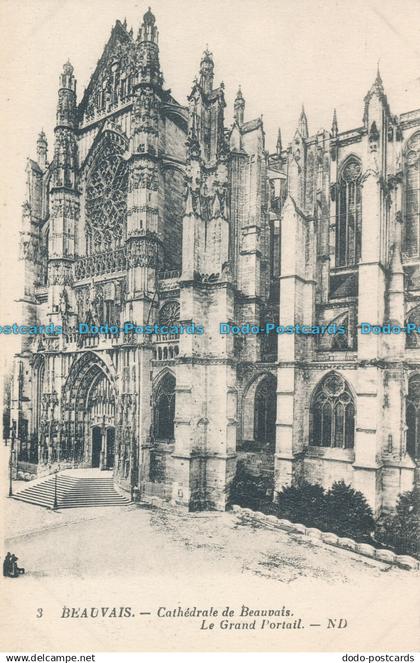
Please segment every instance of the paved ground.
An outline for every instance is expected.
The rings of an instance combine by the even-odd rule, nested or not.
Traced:
[[[173,510],[158,510],[135,506],[116,508],[75,509],[56,512],[8,499],[6,518],[6,532],[7,544],[24,562],[30,574],[36,576],[87,576],[108,574],[118,567],[120,575],[131,575],[137,567],[144,573],[158,574],[166,571],[169,565],[174,572],[187,573],[193,563],[198,573],[207,573],[212,567],[220,573],[248,572],[289,583],[301,576],[336,582],[345,582],[380,575],[385,572],[406,577],[406,572],[369,560],[360,556],[323,545],[316,545],[301,536],[260,527],[231,513],[184,514]],[[98,560],[98,544],[107,553]],[[59,555],[49,553],[59,549]]]
[[[382,643],[407,629],[407,637],[412,637],[416,609],[410,608],[401,622],[401,607],[394,597],[403,595],[408,607],[415,604],[420,575],[367,559],[350,552],[311,542],[304,537],[258,526],[232,513],[181,513],[171,509],[160,510],[137,506],[66,510],[56,512],[3,497],[7,548],[16,554],[28,572],[24,577],[7,582],[9,601],[16,606],[16,613],[10,612],[18,625],[24,600],[28,635],[33,628],[39,641],[48,644],[51,632],[44,621],[35,620],[37,608],[47,606],[59,624],[63,605],[135,605],[140,610],[151,611],[150,647],[157,647],[172,624],[156,619],[155,610],[160,605],[221,605],[250,603],[256,607],[291,605],[295,615],[324,626],[328,617],[345,617],[356,621],[367,638],[366,621],[374,613],[376,622],[371,626]],[[320,650],[328,648],[335,638],[341,637],[334,646],[341,651],[350,649],[356,632],[337,634],[324,630],[325,642],[319,634]],[[123,636],[133,642],[131,649],[138,649],[137,631],[115,630],[112,620],[105,625],[109,647]],[[198,621],[190,620],[184,630],[174,630],[188,648],[191,637],[196,637],[199,629]],[[296,640],[286,640],[299,649],[310,635],[308,630]],[[91,637],[94,626],[84,626],[83,635],[78,631],[81,651],[83,637]],[[68,620],[63,640],[69,648],[72,629]],[[359,638],[355,649],[366,649],[370,642]],[[395,613],[392,619],[384,618],[384,609]],[[241,641],[249,648],[251,644],[248,633]],[[102,629],[98,638],[106,637]]]

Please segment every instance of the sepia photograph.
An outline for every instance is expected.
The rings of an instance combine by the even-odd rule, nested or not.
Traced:
[[[341,652],[337,660],[352,661],[354,652],[394,652],[393,661],[414,661],[420,638],[420,0],[369,0],[155,0],[152,6],[137,0],[2,0],[1,88],[0,115],[2,121],[0,355],[2,381],[1,504],[3,574],[0,597],[1,652],[84,652],[77,660],[95,660],[95,652],[301,652],[304,661],[321,652]]]

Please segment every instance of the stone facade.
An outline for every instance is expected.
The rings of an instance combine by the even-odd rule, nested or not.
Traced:
[[[72,64],[66,63],[60,76],[53,158],[49,164],[45,134],[38,137],[36,161],[27,160],[27,197],[23,205],[21,255],[25,269],[25,290],[21,299],[23,324],[61,324],[63,335],[23,336],[21,352],[16,357],[11,409],[16,424],[18,463],[39,473],[70,466],[111,468],[120,487],[166,498],[194,509],[224,509],[239,458],[253,473],[274,476],[274,496],[285,484],[302,479],[327,485],[341,478],[363,492],[376,512],[393,507],[400,492],[410,489],[418,478],[420,405],[420,354],[415,335],[360,334],[357,323],[420,322],[420,109],[396,116],[391,113],[379,73],[364,101],[362,126],[340,133],[335,112],[331,129],[310,136],[303,108],[291,145],[283,149],[280,133],[274,153],[268,152],[261,118],[245,122],[245,100],[240,89],[235,100],[233,125],[225,126],[224,86],[215,87],[213,55],[206,49],[186,105],[180,105],[163,85],[155,17],[147,11],[137,35],[119,20],[79,104]],[[128,320],[140,325],[159,323],[203,324],[205,334],[77,334],[79,322],[122,326]],[[342,325],[344,334],[220,335],[219,322],[260,324],[267,321],[282,325]]]

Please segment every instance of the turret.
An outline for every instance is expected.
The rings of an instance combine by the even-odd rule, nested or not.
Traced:
[[[213,90],[214,68],[214,63],[212,54],[207,47],[203,54],[200,64],[200,77],[199,82],[202,89],[205,94],[209,94]]]
[[[308,124],[307,117],[305,111],[304,106],[302,103],[302,108],[298,124],[298,130],[301,135],[304,139],[308,137]]]
[[[55,129],[54,163],[52,181],[52,189],[57,188],[64,187],[68,189],[77,190],[76,181],[78,164],[77,151],[77,143],[75,135],[76,123],[76,81],[73,74],[74,70],[69,61],[63,67],[63,71],[60,77],[60,81],[58,94],[57,115],[57,123]]]
[[[142,23],[139,30],[138,40],[142,43],[147,42],[158,44],[158,37],[159,33],[156,24],[156,20],[154,15],[151,11],[151,8],[149,7],[147,12],[144,14]]]
[[[244,122],[244,117],[245,101],[242,94],[240,85],[235,99],[234,106],[234,117],[237,123],[241,126]]]
[[[194,80],[192,90],[188,98],[189,104],[189,137],[187,145],[188,153],[196,153],[199,146],[201,159],[212,163],[216,160],[225,160],[227,152],[227,145],[224,130],[224,109],[226,105],[224,95],[224,85],[222,81],[218,88],[213,89],[214,67],[213,55],[206,49],[200,61],[199,78]],[[193,137],[190,133],[194,128]]]
[[[158,39],[159,34],[156,24],[156,19],[149,6],[147,13],[144,14],[137,38],[138,50],[139,74],[139,83],[161,87],[163,81],[163,77],[160,69]]]
[[[127,232],[126,249],[129,256],[147,256],[147,260],[133,259],[129,262],[126,317],[136,320],[139,324],[146,321],[151,313],[149,298],[153,301],[156,285],[157,273],[162,257],[161,252],[162,230],[159,214],[159,184],[160,178],[158,158],[159,154],[159,120],[161,91],[163,80],[159,60],[158,33],[155,17],[150,9],[144,14],[137,38],[138,79],[135,85],[130,138],[129,180],[127,200]]]
[[[41,131],[38,137],[37,142],[37,162],[42,171],[45,171],[47,165],[48,149],[48,145],[46,136],[44,132],[45,131]]]
[[[76,133],[77,124],[76,115],[76,83],[73,66],[67,61],[60,76],[57,111],[57,122],[54,132],[55,136],[54,153],[50,192],[50,226],[48,252],[48,311],[52,321],[58,324],[71,324],[71,318],[74,322],[75,305],[70,288],[72,281],[72,265],[75,255],[75,235],[80,213],[78,182],[78,149]]]
[[[56,121],[56,127],[62,127],[75,128],[76,98],[76,81],[74,75],[74,68],[68,60],[63,67],[63,71],[60,76],[59,83],[58,99]]]

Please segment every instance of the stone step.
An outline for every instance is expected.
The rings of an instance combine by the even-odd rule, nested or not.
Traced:
[[[122,495],[116,491],[111,477],[74,477],[63,475],[57,475],[57,496],[58,508],[75,508],[101,506],[123,506],[131,503],[129,498]],[[56,489],[56,477],[48,477],[46,480],[27,487],[13,496],[17,500],[42,506],[52,508]]]

